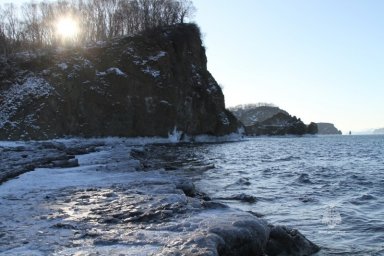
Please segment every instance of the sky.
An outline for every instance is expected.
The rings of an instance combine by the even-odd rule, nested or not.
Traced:
[[[223,89],[227,107],[243,104],[264,102],[274,104],[307,122],[332,122],[345,133],[349,131],[355,132],[384,127],[384,0],[196,0],[192,0],[197,10],[194,19],[201,29],[208,59],[208,68]],[[12,0],[16,3],[26,2],[23,0]],[[0,4],[11,1],[0,0]]]
[[[384,1],[380,0],[240,0],[192,0],[197,10],[194,19],[201,29],[208,59],[208,69],[223,88],[227,107],[243,104],[265,102],[274,104],[307,122],[332,122],[345,133],[351,130],[355,132],[384,127]]]

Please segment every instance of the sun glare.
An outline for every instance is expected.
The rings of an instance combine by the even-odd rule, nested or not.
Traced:
[[[69,16],[58,18],[55,29],[56,31],[56,35],[62,39],[62,40],[66,40],[75,39],[79,32],[79,27],[77,22],[73,17]]]

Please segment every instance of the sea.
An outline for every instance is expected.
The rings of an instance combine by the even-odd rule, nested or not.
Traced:
[[[0,255],[42,255],[56,250],[57,243],[64,245],[58,249],[65,250],[69,242],[58,234],[50,236],[52,221],[40,214],[46,207],[34,207],[38,205],[47,205],[47,199],[52,198],[51,207],[65,207],[53,200],[67,190],[98,187],[111,190],[118,187],[110,185],[136,181],[155,173],[159,176],[149,178],[162,180],[169,173],[171,178],[179,176],[192,180],[198,190],[212,199],[230,206],[260,216],[273,225],[285,225],[299,230],[302,234],[322,249],[315,255],[384,255],[384,135],[344,135],[326,136],[317,135],[293,137],[260,137],[246,138],[232,142],[214,143],[168,143],[162,140],[154,144],[153,140],[127,140],[123,138],[102,139],[106,146],[100,146],[99,151],[78,157],[80,166],[76,168],[59,169],[55,168],[48,169],[42,168],[24,174],[1,185],[0,190],[0,229],[7,231],[0,234]],[[90,255],[97,254],[108,246],[93,246],[76,249],[88,251]],[[66,221],[76,226],[76,211],[71,210]],[[1,147],[19,147],[21,142],[0,142]],[[62,140],[65,144],[78,143],[86,145],[91,141],[83,140]],[[25,142],[21,144],[31,150],[36,147],[32,142]],[[127,249],[123,245],[113,244],[112,249],[118,246],[123,251]],[[42,237],[46,235],[48,240],[43,244]],[[36,251],[41,254],[30,254],[32,249]],[[157,237],[154,233],[147,241]],[[28,245],[24,244],[23,239],[27,239]],[[141,247],[142,254],[131,255],[146,255]],[[34,231],[38,236],[30,236]],[[110,253],[99,255],[119,255]],[[89,193],[98,193],[91,189]],[[150,247],[154,252],[158,249]],[[131,157],[136,157],[140,162]],[[92,204],[88,207],[96,207]],[[174,232],[170,229],[169,234]]]
[[[165,165],[166,170],[190,177],[199,189],[211,197],[231,206],[260,215],[273,225],[286,225],[297,229],[309,239],[321,247],[321,251],[316,255],[384,255],[384,135],[322,136],[285,137],[263,137],[247,138],[243,141],[228,143],[157,145],[150,146],[150,150],[157,159]],[[256,202],[251,203],[230,199],[242,194],[256,197]]]

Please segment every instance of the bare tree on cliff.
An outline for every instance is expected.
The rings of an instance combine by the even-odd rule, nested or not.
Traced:
[[[2,42],[2,46],[4,53],[8,53],[19,45],[21,38],[20,39],[21,32],[20,25],[20,21],[17,17],[16,12],[16,8],[14,4],[6,4],[5,3],[4,8],[0,8],[0,21],[1,19],[0,28],[3,37]]]
[[[184,23],[184,20],[187,18],[191,18],[194,14],[196,12],[196,8],[194,7],[192,2],[189,0],[182,0],[178,2],[179,8],[179,16],[180,14],[179,21],[180,23]]]
[[[54,24],[60,16],[69,15],[76,18],[81,32],[75,40],[81,45],[91,42],[110,39],[117,36],[134,35],[141,31],[155,27],[180,23],[184,23],[187,18],[191,18],[195,11],[194,7],[191,0],[73,0],[70,2],[66,0],[59,0],[55,2],[43,2],[39,3],[33,2],[23,4],[20,11],[12,4],[5,4],[4,8],[0,8],[0,31],[2,38],[1,40],[5,42],[1,47],[5,50],[7,45],[14,50],[22,49],[27,50],[38,48],[55,46],[59,42],[55,33],[55,29]]]

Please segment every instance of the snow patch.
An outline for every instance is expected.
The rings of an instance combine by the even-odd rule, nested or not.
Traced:
[[[159,77],[161,73],[160,72],[160,71],[154,69],[148,66],[147,66],[143,69],[142,70],[143,72],[150,75],[155,78]]]
[[[68,65],[65,63],[61,63],[56,65],[62,70],[64,70],[68,69]]]
[[[209,94],[216,93],[218,91],[218,87],[216,81],[212,78],[210,78],[208,83],[209,89],[208,87],[207,91]]]
[[[101,72],[97,72],[96,75],[99,76],[105,76],[111,74],[119,76],[125,77],[125,78],[129,76],[126,74],[118,68],[114,67],[112,67],[110,68],[105,71]]]
[[[147,64],[147,61],[145,60],[135,60],[132,62],[136,65],[142,65],[142,66]]]
[[[108,74],[105,72],[96,72],[96,76],[105,76]]]
[[[158,60],[166,55],[166,52],[162,51],[161,51],[156,55],[148,57],[148,60],[153,61],[158,61]]]
[[[27,98],[31,98],[36,99],[46,97],[52,94],[54,88],[45,80],[41,78],[35,77],[28,77],[23,84],[16,84],[12,85],[9,89],[5,91],[0,93],[0,99],[2,99],[0,106],[0,128],[4,127],[7,122],[10,122],[11,118],[15,115],[22,105]]]
[[[127,74],[126,74],[118,68],[114,67],[109,68],[106,72],[108,74],[114,74],[120,76],[127,77]]]

